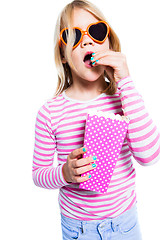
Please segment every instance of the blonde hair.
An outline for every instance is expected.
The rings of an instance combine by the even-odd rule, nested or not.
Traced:
[[[55,44],[54,49],[54,54],[55,62],[58,73],[58,79],[57,88],[55,93],[54,96],[58,96],[60,94],[72,84],[73,82],[70,66],[74,68],[74,65],[71,58],[72,47],[74,42],[74,34],[72,28],[72,14],[74,9],[77,8],[81,8],[85,10],[86,10],[92,14],[100,21],[105,21],[107,22],[104,16],[97,7],[93,4],[86,0],[75,0],[70,3],[64,7],[57,20],[54,37]],[[67,59],[67,63],[62,63],[63,54],[62,51],[61,47],[59,45],[59,40],[60,32],[63,28],[67,28],[66,27],[69,29],[68,34],[68,38],[67,43],[68,43],[65,49],[65,59]],[[110,31],[109,42],[110,48],[111,50],[120,52],[121,50],[120,42],[116,34],[110,25]],[[113,95],[116,91],[117,90],[115,81],[114,80],[114,76],[112,72],[112,76],[107,75],[107,74],[106,70],[104,73],[104,77],[107,77],[109,81],[108,84],[107,88],[102,92],[104,92],[110,95]]]

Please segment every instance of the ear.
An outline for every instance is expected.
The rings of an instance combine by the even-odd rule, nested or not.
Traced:
[[[62,56],[62,62],[63,64],[67,63],[67,62],[64,56]]]
[[[67,63],[66,58],[65,60],[64,52],[62,48],[60,48],[60,52],[61,60],[63,64]]]

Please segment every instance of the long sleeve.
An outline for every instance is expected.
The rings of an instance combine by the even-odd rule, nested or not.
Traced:
[[[144,103],[141,97],[135,88],[132,80],[129,76],[127,78],[120,80],[117,84],[122,104],[123,113],[130,118],[130,122],[127,134],[128,145],[134,157],[140,164],[145,166],[153,164],[159,160],[160,156],[160,137],[159,133],[157,129],[145,108]]]
[[[33,164],[33,168],[32,172],[33,180],[35,184],[36,185],[43,188],[52,189],[57,189],[62,187],[68,184],[64,179],[63,177],[62,170],[63,164],[53,168],[54,156],[56,148],[56,141],[51,126],[51,121],[50,112],[48,107],[46,103],[39,111],[37,115],[35,129],[35,144],[34,149]]]

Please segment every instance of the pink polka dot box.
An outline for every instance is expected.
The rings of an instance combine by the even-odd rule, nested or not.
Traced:
[[[129,123],[129,117],[121,116],[117,114],[109,113],[104,112],[95,110],[90,110],[87,115],[85,130],[84,142],[84,146],[86,146],[88,150],[87,152],[83,154],[83,158],[91,156],[96,156],[97,158],[95,162],[96,163],[96,167],[90,171],[81,175],[83,176],[89,173],[92,177],[90,179],[84,182],[79,184],[79,188],[88,190],[102,193],[106,193],[109,185],[122,147],[127,131]]]

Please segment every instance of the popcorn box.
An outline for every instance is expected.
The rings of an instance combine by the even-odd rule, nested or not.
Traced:
[[[96,168],[86,173],[82,174],[82,176],[87,174],[91,174],[91,178],[84,182],[79,184],[79,188],[98,192],[102,193],[106,193],[118,158],[125,138],[129,123],[129,118],[117,114],[102,112],[103,111],[90,110],[87,115],[86,125],[85,127],[84,146],[86,146],[88,150],[87,152],[83,154],[83,158],[91,156],[97,156],[96,162]]]

